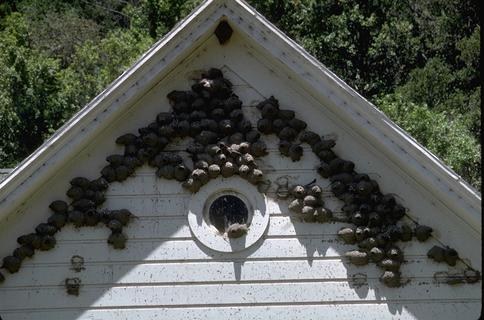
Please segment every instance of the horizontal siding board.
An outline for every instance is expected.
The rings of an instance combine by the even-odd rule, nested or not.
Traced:
[[[170,239],[174,240],[182,238],[185,239],[193,237],[189,227],[187,217],[178,216],[174,217],[165,217],[142,217],[138,219],[134,219],[124,230],[129,239]],[[293,216],[271,216],[267,233],[268,237],[288,236],[295,237],[314,236],[332,236],[337,240],[337,233],[341,228],[353,225],[345,223],[325,223],[305,222],[298,218]],[[110,233],[109,229],[100,224],[95,227],[88,227],[76,228],[71,225],[66,226],[56,235],[56,239],[61,242],[66,241],[106,240]]]
[[[176,181],[159,178],[153,172],[151,173],[134,175],[123,182],[115,182],[111,183],[106,195],[109,196],[150,195],[163,195],[160,197],[165,197],[168,195],[173,195],[190,197],[188,191],[184,190],[180,183]],[[280,176],[288,176],[295,183],[307,184],[316,178],[316,183],[327,190],[329,186],[329,181],[320,177],[315,170],[309,170],[296,169],[292,170],[289,170],[265,173],[264,179],[268,179],[272,182],[275,182]],[[217,178],[223,180],[227,180],[232,178]]]
[[[348,265],[341,256],[346,251],[355,248],[337,241],[335,234],[343,224],[305,224],[289,217],[287,202],[270,200],[267,212],[272,215],[268,235],[252,248],[236,254],[221,254],[209,250],[193,240],[186,222],[187,209],[191,194],[181,188],[180,183],[157,178],[152,167],[144,166],[131,178],[122,183],[113,183],[108,191],[105,207],[111,209],[128,208],[140,218],[125,229],[129,238],[127,250],[114,250],[105,243],[110,231],[103,227],[75,229],[68,227],[57,235],[58,245],[52,252],[41,252],[26,262],[19,273],[8,276],[4,286],[0,288],[0,313],[4,319],[160,319],[226,319],[319,319],[325,316],[332,319],[378,319],[387,318],[410,319],[476,319],[480,309],[480,284],[456,286],[438,285],[432,278],[434,272],[447,270],[448,266],[435,263],[425,257],[427,250],[437,242],[433,239],[425,243],[414,242],[401,244],[409,262],[402,266],[402,274],[411,278],[411,282],[400,289],[388,289],[377,280],[382,271],[374,265],[359,267]],[[374,172],[383,190],[398,193],[420,217],[443,215],[435,221],[435,235],[454,232],[465,246],[472,237],[447,229],[452,225],[445,217],[447,210],[409,182],[409,178],[387,163],[384,157],[374,158],[380,154],[352,137],[353,133],[330,112],[315,113],[310,98],[304,96],[304,90],[293,90],[291,82],[277,74],[253,60],[252,68],[247,68],[246,52],[258,53],[252,49],[239,47],[219,48],[218,43],[208,55],[204,54],[182,65],[187,70],[222,62],[227,52],[233,53],[229,62],[238,57],[231,65],[237,72],[230,73],[237,80],[235,89],[246,104],[251,104],[261,96],[258,91],[269,93],[276,88],[282,88],[281,107],[295,110],[298,117],[307,121],[310,128],[318,132],[335,134],[339,142],[335,149],[344,159],[355,159],[358,171]],[[83,175],[92,171],[94,161],[85,161],[92,150],[99,169],[115,136],[130,130],[136,132],[135,124],[147,124],[159,110],[160,101],[165,101],[164,82],[160,84],[121,121],[106,132],[104,144],[97,143],[73,165],[73,169],[53,178],[64,187],[67,176]],[[319,161],[305,144],[302,161],[294,162],[280,156],[274,136],[264,137],[270,153],[257,161],[271,182],[286,175],[292,182],[305,184],[317,177],[317,183],[325,188],[324,196],[329,207],[337,211],[341,203],[331,196],[327,181],[316,174],[315,167]],[[79,276],[84,283],[79,297],[67,296],[62,285],[62,278]],[[69,268],[69,260],[76,253],[86,259],[86,270],[76,273]],[[370,284],[357,287],[352,281],[354,275],[365,275]],[[243,107],[244,112],[252,120],[259,118],[259,112],[253,107]],[[184,150],[187,140],[172,144],[168,149]],[[37,201],[25,212],[30,216],[39,209]],[[247,85],[238,73],[251,80],[252,87]],[[272,184],[268,195],[273,196],[277,186]],[[176,87],[187,79],[177,79]],[[230,43],[238,40],[236,34]],[[455,225],[457,231],[462,225]]]
[[[157,320],[161,319],[204,320],[222,319],[241,320],[289,320],[300,319],[313,320],[325,318],[336,320],[346,320],[350,319],[369,320],[396,319],[404,320],[417,319],[450,319],[454,318],[465,319],[478,319],[480,312],[480,302],[474,302],[438,301],[436,302],[412,302],[400,303],[390,302],[350,304],[304,305],[272,306],[217,307],[198,308],[133,308],[113,310],[109,309],[78,310],[64,310],[8,312],[4,313],[5,320],[20,320],[43,319],[55,320],[76,319],[131,320]]]
[[[72,271],[70,264],[66,263],[61,265],[38,265],[22,266],[21,272],[8,276],[0,289],[0,295],[5,294],[5,291],[11,290],[15,288],[26,287],[30,287],[37,288],[43,286],[63,286],[66,278],[73,278],[77,277],[81,279],[82,284],[106,284],[114,282],[113,273],[113,264],[90,264],[85,266],[85,269],[79,272]]]
[[[170,194],[189,193],[184,190],[179,182],[172,180],[157,178],[154,173],[146,175],[135,175],[122,182],[112,182],[109,187],[106,195],[139,195],[137,194],[150,195]]]
[[[128,209],[137,216],[187,216],[187,207],[189,199],[189,195],[173,195],[167,196],[150,194],[141,196],[137,195],[111,196],[108,193],[103,207],[108,208],[112,210],[117,209]]]
[[[22,272],[8,277],[0,289],[1,294],[16,287],[62,286],[64,278],[81,277],[83,285],[91,285],[115,283],[119,284],[184,283],[228,282],[241,281],[249,282],[260,281],[289,281],[322,280],[332,281],[339,280],[346,280],[352,282],[354,277],[363,275],[368,279],[378,279],[383,271],[373,264],[359,267],[348,264],[340,259],[328,260],[303,260],[276,261],[213,262],[157,263],[132,264],[122,263],[112,263],[86,264],[84,270],[80,272],[73,271],[68,264],[58,265],[42,265],[26,266],[22,268]],[[447,267],[422,257],[423,258],[413,258],[402,265],[401,270],[403,276],[410,279],[427,279],[417,281],[431,281],[435,272],[447,270]]]
[[[116,209],[129,209],[134,214],[139,217],[159,217],[166,216],[170,217],[177,216],[187,216],[188,212],[188,207],[191,195],[187,194],[174,194],[164,195],[148,194],[138,195],[127,194],[123,195],[107,195],[106,200],[103,207],[113,210]],[[288,201],[277,199],[274,193],[267,194],[267,206],[266,211],[270,214],[291,214],[287,208]],[[341,202],[333,196],[325,196],[324,199],[327,207],[333,209],[337,208],[335,212],[340,212]]]
[[[166,239],[191,238],[192,236],[186,217],[145,217],[133,220],[124,230],[130,239],[144,239],[159,238]],[[267,232],[268,236],[310,236],[333,235],[336,239],[337,231],[348,224],[341,223],[306,223],[295,217],[281,216],[275,216],[270,218],[269,228]],[[71,226],[66,226],[56,236],[57,241],[105,240],[109,236],[110,232],[106,227],[100,225],[94,228],[90,227],[78,228]]]
[[[19,289],[10,291],[2,297],[2,309],[7,310],[24,308],[27,300],[30,308],[41,309],[55,308],[60,305],[70,308],[81,306],[104,307],[169,306],[189,306],[237,304],[245,305],[279,303],[315,303],[323,301],[327,303],[375,301],[393,301],[441,299],[454,300],[476,300],[480,295],[480,285],[456,286],[410,283],[398,289],[385,287],[374,281],[370,283],[370,287],[365,285],[356,289],[347,282],[337,282],[279,283],[232,284],[194,285],[131,286],[121,287],[100,286],[87,286],[82,288],[82,293],[77,297],[67,296],[63,288],[45,288],[41,290]]]
[[[262,135],[261,138],[267,146],[267,154],[256,159],[256,161],[262,161],[265,159],[273,159],[277,161],[286,160],[290,163],[294,163],[288,158],[281,155],[278,149],[278,145],[279,141],[277,136],[274,133],[269,135]],[[191,164],[191,160],[188,156],[186,150],[191,141],[191,138],[174,138],[164,149],[165,151],[172,152],[184,152],[186,164]],[[297,168],[313,169],[312,164],[320,162],[316,156],[312,157],[312,149],[308,144],[302,143],[301,145],[303,149],[303,158],[296,162],[293,162],[301,165]],[[241,109],[246,117],[251,121],[253,129],[256,129],[257,125],[257,121],[261,118],[260,112],[256,107],[246,106],[242,106]],[[152,168],[147,165],[139,168],[136,172],[152,172]],[[277,168],[271,164],[270,167],[274,169]],[[279,169],[286,169],[283,165]],[[308,152],[307,156],[304,152]]]
[[[120,283],[151,283],[188,282],[192,283],[205,282],[263,281],[268,282],[303,280],[324,280],[333,281],[339,279],[351,281],[354,275],[364,275],[369,279],[378,279],[383,271],[374,265],[359,267],[346,264],[339,260],[320,260],[308,261],[301,260],[297,261],[250,261],[237,263],[229,262],[222,262],[184,263],[182,271],[179,264],[143,264],[135,266],[123,265],[113,265],[113,276]],[[403,275],[420,278],[432,278],[434,272],[446,269],[432,261],[415,260],[403,265],[401,269]]]
[[[231,253],[222,253],[206,249],[193,240],[128,240],[125,250],[117,250],[112,248],[104,241],[64,242],[58,243],[55,249],[49,252],[37,252],[33,259],[24,261],[26,266],[34,263],[68,263],[73,255],[80,255],[84,257],[86,262],[104,262],[109,261],[113,262],[134,261],[169,261],[210,260],[214,259],[223,260],[245,260],[253,258],[257,259],[298,258],[338,258],[347,251],[355,248],[355,246],[343,244],[332,235],[324,239],[318,238],[298,238],[262,239],[260,246],[256,244],[244,251]],[[407,256],[423,256],[432,246],[432,241],[421,243],[413,242],[403,242],[400,246]]]

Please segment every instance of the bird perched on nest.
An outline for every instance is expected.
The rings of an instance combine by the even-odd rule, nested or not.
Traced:
[[[247,221],[248,215],[247,209],[244,203],[236,197],[231,195],[226,195],[219,198],[211,205],[209,210],[210,214],[210,220],[213,226],[215,226],[221,234],[225,235],[230,238],[237,238],[242,236],[247,233],[248,229]]]
[[[228,146],[223,142],[219,142],[218,145],[224,154],[235,159],[239,156],[241,155],[241,153],[235,150],[234,150]]]
[[[238,238],[246,234],[248,230],[248,228],[247,224],[243,224],[235,223],[231,225],[230,225],[226,231],[228,237],[231,238]]]

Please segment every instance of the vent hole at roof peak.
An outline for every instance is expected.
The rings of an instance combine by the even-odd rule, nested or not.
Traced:
[[[224,20],[219,23],[214,32],[220,44],[223,45],[230,39],[233,32],[233,31],[228,22]]]

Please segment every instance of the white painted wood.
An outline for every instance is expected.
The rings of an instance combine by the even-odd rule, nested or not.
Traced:
[[[261,240],[268,228],[270,215],[267,209],[267,205],[268,199],[256,189],[247,181],[237,176],[226,178],[226,181],[218,180],[213,180],[208,182],[204,187],[191,197],[188,209],[188,221],[191,232],[197,240],[205,246],[213,250],[220,252],[231,252],[242,251],[250,247]],[[238,198],[244,203],[247,210],[247,222],[250,222],[249,231],[240,237],[231,239],[226,236],[222,236],[208,220],[208,207],[214,200],[223,195],[229,194]]]
[[[4,217],[16,209],[25,199],[30,197],[55,173],[64,165],[66,160],[72,160],[80,150],[84,148],[115,119],[122,115],[156,83],[171,73],[174,67],[181,63],[192,51],[212,35],[215,25],[223,14],[219,0],[205,2],[179,23],[177,28],[173,29],[147,51],[131,68],[127,70],[73,117],[31,155],[15,168],[13,172],[0,184],[0,217]],[[29,184],[23,182],[27,179],[31,180]]]
[[[181,240],[192,239],[193,235],[190,231],[186,216],[171,216],[167,217],[163,216],[159,217],[143,217],[135,220],[128,225],[124,230],[131,240],[153,239],[157,239],[161,241],[170,239],[175,240],[179,239]],[[271,216],[269,226],[266,237],[270,238],[291,237],[299,237],[303,238],[312,237],[318,238],[322,236],[327,236],[328,238],[337,239],[337,233],[341,228],[353,225],[346,223],[341,223],[335,222],[322,224],[318,223],[305,222],[289,214]],[[91,241],[96,240],[102,242],[109,236],[110,232],[108,229],[102,226],[75,228],[70,224],[62,229],[55,237],[61,243],[68,242]],[[415,238],[411,243],[417,247],[421,244]],[[428,240],[432,244],[439,244],[434,240]],[[422,248],[421,252],[423,256],[425,253]]]
[[[263,47],[272,59],[278,62],[281,69],[291,69],[292,75],[288,77],[302,87],[310,88],[312,94],[323,100],[332,101],[327,105],[338,113],[350,124],[358,128],[362,135],[369,137],[375,145],[380,145],[385,150],[392,160],[397,162],[410,173],[414,175],[447,205],[457,211],[459,216],[479,232],[481,232],[480,219],[481,197],[479,193],[460,178],[440,160],[418,143],[343,81],[314,58],[295,42],[287,37],[279,30],[242,0],[237,0],[226,4],[229,8],[229,17],[238,22],[233,26],[243,34],[255,42],[257,46]],[[245,9],[241,11],[239,5]]]
[[[458,247],[460,251],[467,251],[467,255],[476,266],[482,264],[480,255],[473,254],[470,246],[465,244],[475,243],[476,239],[480,239],[480,233],[459,218],[456,219],[449,206],[436,199],[429,190],[421,185],[415,175],[409,177],[402,169],[402,165],[396,165],[380,151],[371,144],[372,140],[367,139],[347,123],[342,121],[332,110],[329,101],[323,104],[306,90],[294,85],[294,78],[282,71],[287,67],[273,63],[273,59],[266,59],[267,52],[255,47],[248,48],[242,39],[238,52],[245,55],[245,59],[234,61],[230,66],[233,71],[241,74],[243,78],[250,79],[257,77],[259,81],[257,87],[265,96],[276,95],[283,101],[281,107],[293,109],[299,117],[306,121],[310,128],[321,128],[318,133],[337,136],[337,143],[335,150],[345,159],[353,160],[356,164],[356,170],[372,173],[377,173],[381,176],[377,180],[384,191],[399,195],[403,199],[402,203],[413,212],[419,212],[412,216],[421,223],[433,225],[438,230],[447,230],[440,234],[441,239]],[[246,68],[247,63],[242,63],[246,59],[256,59],[259,63],[258,68]],[[448,225],[460,226],[449,230]],[[465,234],[456,231],[466,229]],[[284,90],[274,90],[283,86]],[[300,105],[307,106],[301,109]],[[264,72],[259,71],[263,68]]]
[[[5,294],[9,291],[18,287],[38,289],[44,286],[62,286],[60,279],[72,277],[82,277],[82,285],[108,285],[113,283],[130,285],[165,284],[218,283],[268,281],[278,282],[283,281],[323,280],[330,281],[339,280],[357,284],[361,276],[366,276],[360,280],[366,283],[366,279],[378,279],[383,271],[373,265],[358,267],[349,264],[337,257],[332,259],[319,259],[309,260],[302,258],[291,260],[270,260],[222,261],[217,262],[211,261],[184,262],[181,269],[179,262],[171,262],[167,261],[138,264],[139,262],[112,263],[108,262],[94,263],[86,263],[85,268],[86,272],[74,272],[67,263],[26,265],[22,275],[14,275],[7,278],[0,291]],[[401,268],[403,276],[407,279],[417,283],[421,282],[438,283],[433,277],[435,272],[447,271],[452,268],[446,267],[422,257],[408,257],[406,262]]]
[[[29,307],[33,309],[43,309],[56,308],[61,300],[63,308],[72,308],[81,305],[93,307],[124,307],[151,306],[163,307],[180,306],[211,306],[236,305],[269,304],[275,303],[280,304],[296,302],[301,303],[316,303],[322,301],[336,304],[343,301],[347,303],[354,302],[398,301],[400,302],[420,300],[441,299],[477,302],[476,296],[480,291],[479,286],[456,286],[449,289],[449,285],[419,284],[410,283],[396,290],[390,288],[379,286],[377,281],[371,281],[370,286],[366,285],[356,289],[345,281],[310,281],[308,282],[280,283],[244,283],[207,285],[203,284],[144,286],[83,286],[83,293],[76,297],[67,297],[63,288],[56,288],[46,287],[42,290],[20,289],[11,291],[3,297],[2,303],[4,310],[12,310],[25,308],[25,301],[29,301]]]
[[[258,45],[268,50],[274,57],[283,61],[289,59],[286,64],[297,68],[292,70],[298,75],[298,80],[307,79],[317,74],[325,86],[322,90],[335,101],[344,102],[341,98],[336,98],[331,87],[343,96],[348,96],[368,109],[362,112],[372,120],[380,120],[379,129],[390,135],[396,140],[406,144],[401,150],[411,149],[412,155],[432,167],[430,171],[422,164],[417,167],[407,168],[414,173],[422,173],[421,176],[431,175],[443,177],[442,181],[456,185],[450,192],[439,186],[440,178],[435,178],[432,185],[427,178],[426,184],[452,207],[480,233],[479,213],[480,203],[480,196],[462,181],[455,182],[455,175],[434,157],[375,109],[372,105],[319,63],[299,46],[288,38],[242,1],[225,2],[207,1],[156,45],[96,99],[70,122],[61,128],[57,134],[45,144],[32,156],[18,167],[1,186],[0,191],[3,198],[17,188],[19,190],[26,187],[19,187],[21,180],[36,170],[39,181],[45,180],[47,169],[37,170],[42,165],[52,172],[56,167],[52,165],[46,166],[41,160],[51,157],[54,150],[60,147],[62,143],[53,144],[59,140],[67,140],[74,135],[81,125],[74,126],[84,117],[84,122],[93,121],[99,123],[93,115],[100,112],[107,112],[103,105],[110,102],[124,90],[123,96],[139,97],[142,92],[142,85],[151,85],[154,79],[167,68],[166,61],[168,56],[174,61],[180,61],[188,46],[197,46],[206,38],[207,30],[212,30],[219,17],[226,15],[234,20],[234,28],[247,36]],[[20,198],[12,196],[13,200],[0,202],[5,215],[21,202]],[[154,70],[153,66],[156,54],[166,54],[160,69]],[[352,104],[345,103],[345,108],[339,108],[341,113],[345,109],[354,108]],[[197,35],[192,32],[185,38],[186,33],[196,26]],[[403,159],[400,149],[393,157]],[[119,98],[116,104],[118,113],[121,109]],[[361,117],[361,112],[350,110]],[[175,33],[180,41],[176,44]],[[135,78],[144,74],[146,78]],[[346,115],[348,121],[355,121]],[[308,85],[299,80],[300,85]],[[133,84],[127,89],[126,84]],[[367,124],[372,123],[366,118]],[[77,148],[71,148],[72,153]],[[178,50],[166,51],[173,48]],[[401,161],[404,166],[408,163]],[[287,55],[285,51],[293,53]],[[298,65],[297,60],[303,62]],[[33,193],[24,193],[29,196]],[[275,40],[269,42],[268,38]],[[85,136],[87,130],[83,129]],[[251,24],[257,24],[256,28]],[[333,103],[336,107],[339,103]],[[428,172],[422,172],[422,168]],[[383,123],[387,125],[385,129]]]
[[[206,307],[156,308],[98,309],[86,310],[80,309],[48,311],[36,310],[24,312],[5,312],[5,319],[12,320],[42,319],[59,320],[71,319],[136,320],[157,320],[161,319],[200,320],[224,319],[241,320],[291,320],[298,319],[317,320],[328,316],[336,320],[358,319],[365,320],[374,320],[397,319],[403,320],[416,319],[440,319],[445,317],[458,315],[459,319],[476,319],[476,311],[480,308],[480,302],[462,302],[448,301],[444,304],[418,301],[411,301],[406,303],[387,302],[348,304],[289,304],[285,306],[280,305],[221,307]]]
[[[260,115],[253,104],[273,94],[279,99],[282,108],[291,109],[317,133],[337,137],[337,154],[356,163],[357,170],[370,173],[385,192],[397,194],[401,203],[408,207],[410,218],[434,227],[434,237],[424,243],[414,241],[400,244],[408,261],[402,267],[402,276],[411,281],[402,288],[386,288],[378,279],[382,271],[374,265],[359,267],[350,265],[342,255],[356,246],[342,244],[335,235],[344,223],[308,224],[293,218],[287,208],[287,202],[275,199],[276,178],[288,176],[291,183],[307,183],[314,179],[325,188],[324,196],[328,207],[340,215],[341,202],[331,196],[327,180],[319,177],[314,170],[319,161],[306,145],[303,160],[296,163],[279,156],[274,136],[264,137],[270,154],[257,161],[272,184],[268,194],[267,211],[270,216],[268,232],[254,245],[238,253],[217,253],[203,246],[191,233],[187,222],[188,204],[192,196],[176,182],[156,178],[153,168],[144,166],[125,182],[111,184],[104,208],[116,209],[127,208],[139,217],[124,229],[129,238],[126,250],[114,250],[105,242],[110,232],[104,227],[74,229],[69,225],[56,235],[59,242],[53,251],[37,253],[32,259],[27,259],[17,274],[9,275],[0,289],[0,314],[3,319],[319,319],[476,319],[480,312],[481,284],[452,286],[437,283],[433,273],[441,271],[462,271],[466,266],[460,261],[455,268],[433,262],[425,256],[431,246],[445,244],[455,247],[466,263],[481,270],[481,233],[474,216],[479,196],[463,183],[416,143],[389,121],[326,69],[319,65],[242,2],[217,0],[204,3],[173,32],[153,47],[140,61],[75,117],[34,154],[23,162],[0,186],[0,257],[9,254],[16,246],[15,239],[49,217],[48,203],[63,198],[70,179],[77,176],[96,178],[108,155],[123,152],[114,142],[115,137],[151,123],[159,112],[170,110],[165,95],[173,89],[188,89],[195,71],[220,66],[243,102],[245,115],[255,123]],[[212,33],[218,19],[225,14],[236,31],[227,45],[221,47]],[[62,283],[66,277],[80,277],[82,284],[80,297],[67,296]],[[84,256],[86,269],[76,274],[70,267],[70,258],[76,254]],[[178,151],[186,147],[187,141],[176,141],[167,149]]]
[[[84,257],[86,262],[108,262],[163,261],[176,261],[180,262],[197,260],[235,260],[258,259],[299,258],[305,258],[309,260],[313,258],[334,258],[339,257],[347,251],[354,249],[354,245],[346,245],[335,239],[335,235],[322,235],[318,237],[283,237],[263,238],[253,246],[241,252],[223,253],[208,250],[199,243],[191,239],[187,240],[163,240],[159,239],[137,240],[128,240],[126,249],[120,250],[113,249],[103,240],[66,241],[58,243],[55,249],[49,252],[37,252],[34,259],[25,261],[24,265],[36,264],[67,263],[73,255],[80,255]],[[412,242],[405,242],[400,246],[407,256],[423,256],[434,245],[431,240],[424,243]]]
[[[125,230],[130,239],[181,239],[192,238],[186,217],[151,217],[147,218],[141,218],[133,221]],[[286,216],[272,216],[270,220],[269,228],[267,234],[269,236],[314,236],[318,237],[324,234],[336,237],[337,231],[348,224],[338,223],[327,223],[323,224],[302,222],[298,218]],[[82,228],[76,229],[71,226],[67,226],[56,237],[60,242],[75,239],[75,241],[86,240],[105,240],[110,231],[103,227],[89,228]]]

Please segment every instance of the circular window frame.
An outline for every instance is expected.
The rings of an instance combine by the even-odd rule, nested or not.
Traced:
[[[253,245],[260,239],[267,229],[269,222],[269,216],[266,209],[267,205],[265,196],[259,192],[255,186],[244,180],[239,177],[233,177],[229,178],[221,178],[211,181],[202,187],[197,193],[193,195],[189,203],[188,218],[189,226],[195,238],[208,248],[221,252],[234,252],[241,251]],[[232,195],[237,197],[244,202],[248,211],[248,233],[238,238],[229,238],[225,234],[221,234],[215,226],[211,225],[208,212],[211,204],[217,199],[224,195]]]
[[[243,194],[230,190],[226,190],[216,193],[212,194],[206,201],[203,211],[203,216],[207,224],[208,224],[221,235],[220,230],[213,225],[212,220],[210,216],[210,209],[214,202],[220,198],[224,196],[234,196],[243,203],[247,212],[246,224],[250,227],[252,221],[253,213],[253,209],[250,203]]]

